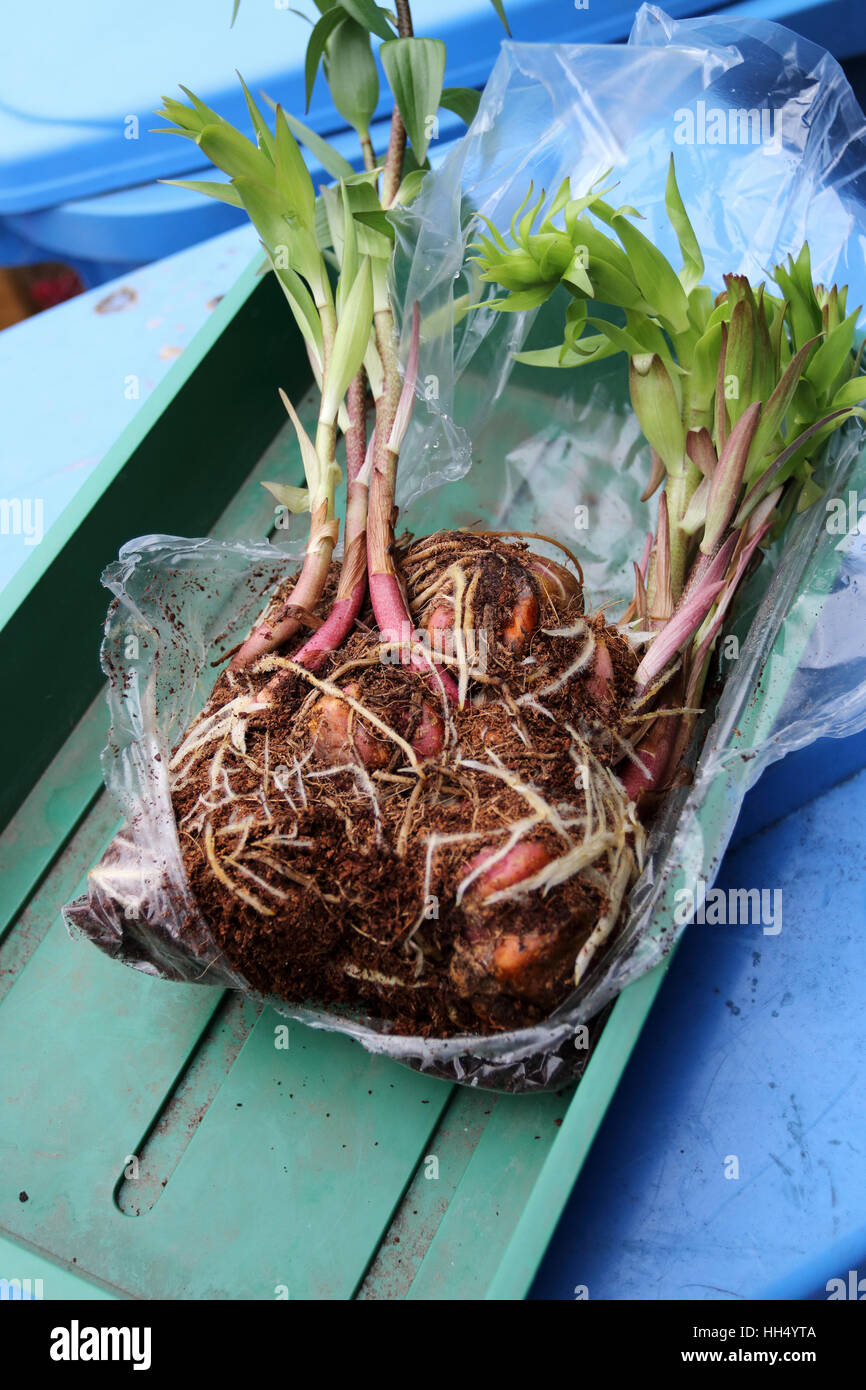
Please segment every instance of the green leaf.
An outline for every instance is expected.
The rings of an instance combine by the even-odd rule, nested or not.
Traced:
[[[395,230],[386,213],[381,210],[357,211],[354,216],[358,239],[358,245],[361,253],[389,260],[395,239]]]
[[[202,181],[170,180],[166,179],[159,182],[188,189],[227,203],[238,208],[242,208],[243,204],[239,194],[232,184],[213,181]]]
[[[640,355],[644,350],[644,345],[635,338],[629,332],[610,322],[602,319],[590,316],[586,321],[587,325],[598,329],[601,334],[610,342],[617,352],[622,352],[629,356]],[[576,344],[573,344],[575,350],[580,351]]]
[[[676,234],[683,259],[683,265],[678,277],[687,295],[699,284],[704,271],[704,261],[699,244],[682,200],[676,179],[674,158],[671,154],[666,186],[665,200],[667,213]]]
[[[746,298],[740,300],[734,305],[730,322],[725,363],[725,396],[728,414],[732,426],[739,420],[753,399],[751,392],[755,346],[754,339],[754,322],[751,306]],[[736,394],[729,395],[727,388],[730,381],[736,382]]]
[[[541,279],[545,281],[555,281],[564,275],[573,275],[579,269],[583,274],[584,270],[582,253],[576,257],[569,238],[563,233],[555,231],[530,235],[527,239],[526,246],[530,254],[537,262]]]
[[[773,352],[768,313],[772,311],[761,284],[757,301],[750,289],[750,295],[753,306],[755,329],[755,356],[753,362],[752,385],[752,397],[756,400],[765,400],[771,392],[777,377]]]
[[[688,314],[689,310],[688,299],[682,284],[668,261],[652,242],[621,214],[616,213],[612,220],[612,224],[623,245],[630,262],[632,272],[645,300],[654,308],[658,317],[666,321],[675,333],[686,332],[689,326]]]
[[[274,172],[270,159],[258,149],[245,136],[223,121],[220,125],[207,125],[199,134],[197,143],[208,159],[232,178],[246,177],[268,185],[273,182]]]
[[[705,332],[714,307],[714,294],[708,285],[697,285],[689,294],[689,306],[691,322],[698,331],[699,335]]]
[[[287,243],[290,229],[281,198],[277,191],[254,179],[239,177],[234,180],[234,185],[253,224],[267,247],[272,251]]]
[[[808,477],[803,484],[798,498],[796,510],[798,515],[807,510],[823,497],[825,491],[812,477]]]
[[[442,89],[439,105],[455,113],[467,126],[471,124],[477,112],[481,97],[481,93],[472,88],[458,87],[450,87]]]
[[[542,368],[552,368],[573,367],[575,363],[562,360],[562,346],[553,346],[545,349],[529,350],[514,354],[514,360],[519,363]]]
[[[633,406],[645,437],[661,458],[668,472],[674,475],[681,474],[685,455],[685,431],[681,417],[679,400],[673,382],[660,357],[655,355],[631,358],[630,365],[630,393]]]
[[[622,274],[614,264],[600,258],[591,257],[587,266],[594,291],[593,296],[596,300],[614,307],[629,309],[639,309],[648,307],[633,279]]]
[[[555,285],[541,285],[513,292],[502,299],[494,299],[484,302],[483,308],[490,308],[500,312],[522,312],[538,307],[548,299],[555,289]]]
[[[814,293],[808,244],[804,243],[796,261],[789,257],[788,266],[777,266],[774,270],[774,277],[789,304],[789,317],[795,346],[799,348],[808,340],[823,331],[823,318]]]
[[[704,554],[712,555],[720,543],[738,503],[750,446],[756,430],[761,409],[760,403],[754,403],[745,410],[731,431],[719,455],[718,461],[708,488],[705,528],[700,548]]]
[[[207,124],[219,124],[223,122],[223,118],[218,113],[208,106],[189,89],[182,84],[179,84],[180,90],[184,92],[192,104],[197,118],[200,122],[202,128]]]
[[[832,402],[832,408],[838,408],[862,404],[866,399],[866,376],[858,376],[843,384],[836,393]]]
[[[194,130],[186,130],[173,125],[171,126],[150,128],[149,133],[167,133],[191,140],[197,143],[198,139],[198,132]],[[157,112],[158,117],[166,113],[160,112]]]
[[[307,346],[313,350],[320,372],[323,359],[323,336],[320,318],[313,299],[304,281],[289,267],[277,267],[271,258],[272,266]]]
[[[239,178],[234,181],[249,216],[268,250],[276,268],[287,265],[306,279],[316,297],[326,292],[326,272],[314,234],[297,219],[286,216],[282,200],[276,191],[253,180]]]
[[[357,277],[359,266],[359,247],[355,221],[352,211],[348,186],[343,182],[340,191],[340,199],[342,215],[342,244],[340,254],[340,273],[336,293],[336,305],[338,316],[343,312],[344,302],[348,292],[347,287],[351,287]]]
[[[670,347],[664,334],[656,322],[645,313],[641,311],[626,310],[626,329],[642,344],[644,353],[655,353],[661,358],[672,378],[685,374],[684,370],[672,356]]]
[[[381,39],[387,41],[394,37],[394,32],[387,19],[387,12],[370,0],[340,0],[341,7],[361,26],[370,33],[374,33]]]
[[[334,195],[335,191],[334,186],[322,187],[321,193],[315,204],[315,232],[316,240],[320,250],[332,254],[333,238],[328,211],[328,199]]]
[[[791,360],[766,404],[753,440],[746,469],[746,480],[751,481],[764,456],[770,449],[781,428],[799,382],[807,359],[818,340],[817,337],[804,344]]]
[[[422,169],[415,169],[404,176],[397,193],[393,201],[393,205],[408,206],[419,193],[427,171]]]
[[[290,129],[281,106],[276,107],[275,163],[277,189],[287,208],[307,227],[313,229],[315,222],[315,193],[310,175],[299,147]]]
[[[588,324],[588,301],[576,297],[566,306],[565,344],[570,347],[575,347],[578,341],[585,332]]]
[[[619,244],[605,233],[586,217],[568,217],[568,234],[576,251],[585,248],[587,265],[590,269],[598,260],[608,265],[622,277],[634,284],[635,278],[628,257]]]
[[[394,38],[381,45],[380,56],[387,78],[406,129],[412,149],[420,165],[424,162],[436,112],[439,107],[445,68],[445,44],[436,38]]]
[[[285,392],[280,387],[279,394],[294,427],[300,448],[305,474],[311,493],[318,494],[322,483],[324,470],[314,445],[306,431],[291,401]],[[315,501],[319,500],[317,495]]]
[[[507,34],[511,37],[511,31],[507,19],[504,7],[502,0],[491,0],[493,7],[503,26]]]
[[[345,182],[341,181],[339,188],[331,187],[322,189],[318,205],[324,212],[328,228],[328,244],[333,246],[338,264],[342,264],[343,252],[344,201],[347,195]],[[318,228],[319,220],[317,216],[317,239],[320,245],[324,244],[324,239]]]
[[[735,529],[739,529],[755,508],[772,490],[786,480],[792,471],[805,444],[811,439],[824,437],[840,426],[848,418],[846,410],[840,410],[812,424],[794,439],[765,470],[753,485],[741,505],[732,523]]]
[[[366,257],[345,299],[343,311],[339,318],[326,379],[323,386],[320,420],[328,425],[335,422],[339,406],[352,379],[362,364],[367,347],[373,320],[373,297],[370,261]]]
[[[560,350],[560,360],[558,365],[576,367],[585,366],[617,355],[621,349],[605,334],[600,333],[580,338],[574,349],[565,344]]]
[[[340,115],[360,134],[366,135],[379,98],[379,77],[367,30],[349,17],[337,26],[327,45],[326,68],[327,78],[333,102]]]
[[[580,253],[572,256],[569,264],[561,277],[562,281],[570,290],[585,294],[590,298],[595,297],[594,285],[589,276],[583,262],[583,257]],[[539,270],[543,273],[540,265]]]
[[[285,116],[286,122],[294,135],[312,153],[322,166],[334,179],[338,180],[351,177],[356,173],[347,160],[324,139],[297,118],[286,111]]]
[[[697,342],[693,351],[691,372],[692,378],[692,401],[697,410],[709,410],[717,385],[719,358],[722,348],[722,322],[718,321],[709,325]]]
[[[261,485],[271,493],[278,503],[294,514],[310,511],[310,493],[309,489],[274,482],[262,481]]]
[[[341,5],[335,5],[323,13],[315,25],[308,42],[305,58],[305,80],[306,110],[308,111],[319,66],[326,49],[327,42],[336,28],[345,18],[346,13]]]
[[[338,264],[343,260],[344,223],[346,206],[354,214],[380,209],[378,197],[370,175],[353,175],[349,178],[341,181],[340,189],[330,188],[322,190],[321,199],[328,221],[331,244],[334,248]],[[357,224],[353,223],[353,233],[356,237],[359,249],[367,236],[366,230],[359,236]],[[390,256],[390,244],[386,252],[379,245],[376,254]]]
[[[272,162],[274,161],[274,139],[261,112],[250,93],[242,76],[239,71],[237,75],[240,81],[244,94],[253,127],[255,131],[259,148],[265,152]]]
[[[853,345],[855,327],[859,311],[856,311],[830,331],[824,341],[814,354],[805,371],[805,376],[819,394],[823,395],[831,390],[843,369],[846,359],[851,357]]]

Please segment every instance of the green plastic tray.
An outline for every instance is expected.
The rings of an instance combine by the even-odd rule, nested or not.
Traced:
[[[369,1055],[345,1039],[290,1024],[288,1050],[274,1046],[279,1017],[232,994],[196,985],[169,984],[121,967],[87,945],[70,941],[58,914],[62,903],[82,891],[86,874],[116,829],[116,814],[103,792],[98,759],[108,722],[95,650],[107,600],[97,576],[126,538],[148,531],[239,536],[266,535],[274,515],[265,491],[249,483],[285,467],[286,435],[272,386],[277,379],[298,399],[308,384],[305,360],[276,286],[250,266],[2,597],[0,651],[6,670],[29,669],[26,703],[19,682],[6,682],[4,716],[26,754],[0,787],[0,1054],[4,1059],[0,1129],[0,1278],[41,1279],[43,1297],[171,1299],[521,1298],[525,1295],[664,976],[660,966],[621,994],[609,1016],[578,1086],[559,1094],[505,1096],[455,1087]],[[739,728],[745,743],[770,727],[807,632],[804,628],[750,706]],[[723,804],[705,810],[707,840],[723,842],[727,814]]]

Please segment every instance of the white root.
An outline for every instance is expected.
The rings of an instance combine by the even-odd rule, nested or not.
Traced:
[[[204,842],[205,852],[215,877],[235,896],[239,898],[259,914],[265,916],[273,916],[274,912],[257,898],[231,879],[222,867],[215,852],[213,830],[209,822],[204,829]]]
[[[566,830],[558,813],[533,785],[525,782],[509,769],[504,766],[491,748],[490,755],[499,766],[488,764],[472,759],[460,759],[458,765],[498,778],[519,795],[533,808],[540,819],[548,821],[556,832],[569,846],[573,842]]]
[[[609,906],[604,915],[600,918],[580,950],[576,959],[574,973],[574,986],[579,985],[590,963],[600,948],[607,940],[618,919],[624,896],[633,876],[635,865],[635,860],[630,849],[626,848],[620,859],[618,867],[609,890]]]
[[[349,773],[355,776],[363,791],[369,799],[372,806],[376,829],[376,843],[378,848],[383,845],[382,819],[380,802],[376,788],[369,774],[363,764],[349,763],[334,766],[308,774],[312,778],[320,778],[326,776]],[[416,786],[420,787],[423,784],[419,781]]]
[[[588,665],[595,651],[596,641],[592,633],[588,631],[586,644],[576,659],[553,681],[544,686],[537,692],[538,696],[544,697],[559,691],[577,674],[584,670]]]
[[[454,603],[454,618],[452,632],[455,652],[458,668],[458,707],[464,709],[469,679],[469,672],[466,651],[465,636],[463,628],[463,607],[466,590],[466,581],[464,572],[460,565],[454,564],[447,572],[453,583]]]
[[[542,629],[545,634],[553,637],[572,638],[585,634],[588,630],[585,618],[581,616],[572,624],[564,627],[546,628]]]
[[[342,968],[344,972],[354,978],[380,985],[389,986],[395,986],[408,989],[415,989],[429,987],[429,982],[416,981],[412,983],[401,980],[394,976],[389,976],[377,971],[365,969],[349,964],[344,964]]]
[[[211,715],[194,725],[190,732],[170,760],[169,771],[181,766],[187,757],[209,742],[221,737],[228,732],[238,715],[250,712],[255,706],[253,697],[248,695],[237,696]]]
[[[255,873],[245,865],[240,863],[235,857],[228,860],[237,871],[249,878],[254,882],[262,889],[272,894],[282,901],[288,900],[288,894]]]

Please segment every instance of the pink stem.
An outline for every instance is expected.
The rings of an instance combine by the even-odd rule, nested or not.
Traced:
[[[621,778],[627,794],[632,801],[637,801],[641,794],[655,789],[661,784],[667,771],[677,731],[677,720],[673,717],[663,717],[661,721],[662,728],[655,738],[651,736],[646,745],[637,748],[637,755],[646,768],[646,773],[634,763],[630,761]]]
[[[366,589],[366,578],[361,578],[347,599],[336,598],[327,619],[293,657],[294,661],[312,671],[319,669],[329,653],[339,648],[350,634],[362,605]],[[263,693],[268,693],[277,682],[270,682]]]
[[[411,638],[413,626],[398,579],[394,573],[370,572],[369,579],[371,602],[383,642],[405,648]],[[439,695],[443,691],[452,703],[459,704],[459,694],[457,685],[446,671],[413,651],[409,656],[408,664],[423,674],[428,685]]]
[[[313,671],[322,665],[328,653],[340,647],[351,632],[363,602],[367,587],[366,534],[369,489],[366,481],[360,480],[366,456],[366,377],[361,369],[349,386],[347,405],[350,423],[346,436],[347,496],[344,558],[336,597],[327,619],[294,656],[294,660]]]
[[[402,386],[391,336],[393,321],[389,310],[376,315],[377,339],[384,372],[382,394],[376,404],[376,433],[370,489],[367,537],[370,596],[377,625],[386,643],[404,645],[414,629],[395,570],[392,556],[394,501],[398,454],[390,446],[396,420],[399,432],[404,432],[408,417],[407,407],[413,401],[418,357],[419,313],[417,303],[413,308],[412,337],[406,379]],[[447,672],[422,659],[417,653],[410,653],[409,664],[425,673],[428,684],[439,694],[443,689],[451,703],[459,703],[458,687]]]
[[[254,630],[241,646],[232,659],[229,669],[235,670],[243,669],[289,640],[302,626],[302,617],[295,613],[291,613],[274,623],[264,623]],[[324,543],[320,548],[306,553],[300,575],[283,608],[283,613],[289,606],[311,613],[321,596],[330,566],[332,546]]]
[[[382,205],[385,209],[390,206],[401,182],[406,142],[406,130],[399,110],[395,102],[392,115],[389,140],[384,169],[382,193]],[[396,0],[395,5],[398,23],[398,32],[401,37],[413,37],[412,20],[408,0]]]
[[[344,556],[337,594],[327,618],[294,655],[294,661],[312,671],[319,669],[330,653],[342,645],[351,632],[364,600],[367,584],[366,559],[366,531],[368,507],[368,487],[362,476],[366,451],[366,378],[362,369],[350,383],[347,404],[350,423],[346,435],[347,495]],[[259,705],[269,705],[277,695],[285,679],[285,671],[279,671],[258,695]]]

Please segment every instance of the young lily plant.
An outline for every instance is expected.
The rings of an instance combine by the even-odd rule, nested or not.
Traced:
[[[635,594],[623,619],[646,649],[636,674],[640,702],[661,712],[647,724],[623,780],[632,797],[664,787],[675,777],[694,727],[715,644],[738,588],[761,546],[784,535],[789,519],[822,496],[814,468],[826,438],[855,415],[865,419],[866,386],[854,340],[859,309],[847,310],[846,289],[814,285],[808,245],[773,270],[770,284],[753,285],[745,275],[726,274],[720,294],[703,282],[704,258],[681,197],[671,156],[664,203],[683,258],[678,271],[635,224],[636,210],[606,202],[611,185],[575,197],[567,180],[544,212],[544,192],[528,211],[532,190],[512,220],[507,238],[491,224],[475,244],[481,277],[507,292],[486,304],[506,313],[537,308],[561,285],[569,294],[560,344],[518,354],[519,361],[544,367],[578,368],[622,352],[628,359],[630,399],[651,451],[651,475],[643,500],[662,488],[657,520],[635,569]],[[599,305],[619,311],[618,323],[597,312]]]
[[[337,111],[358,135],[358,170],[302,120],[275,105],[271,122],[240,78],[252,126],[252,140],[185,88],[186,102],[164,97],[160,115],[169,123],[164,129],[194,142],[229,181],[168,181],[247,210],[302,337],[321,398],[314,440],[308,436],[291,401],[282,396],[297,437],[307,485],[265,482],[278,503],[295,513],[310,513],[310,531],[302,569],[276,620],[261,624],[232,655],[231,669],[242,670],[287,643],[304,628],[324,591],[339,533],[336,496],[342,476],[337,445],[345,438],[346,482],[343,561],[337,594],[327,621],[295,654],[295,660],[315,670],[352,630],[368,588],[382,634],[400,634],[409,618],[392,561],[394,495],[397,461],[414,399],[417,364],[417,319],[405,382],[400,377],[387,275],[395,234],[387,213],[416,196],[429,165],[428,147],[440,106],[471,122],[480,99],[476,90],[444,87],[445,45],[438,39],[414,36],[408,0],[397,0],[395,16],[369,0],[316,0],[320,13],[312,24],[305,61],[307,107],[321,68]],[[387,149],[377,153],[370,132],[381,94],[373,41],[393,99]],[[317,191],[308,169],[302,145],[328,178]],[[375,402],[375,426],[368,441],[367,410],[368,391]],[[262,698],[265,703],[280,689],[276,678]],[[492,3],[505,24],[500,0]]]

